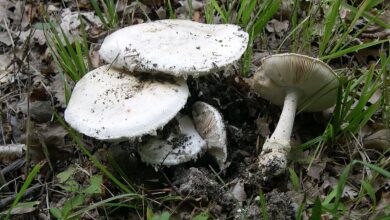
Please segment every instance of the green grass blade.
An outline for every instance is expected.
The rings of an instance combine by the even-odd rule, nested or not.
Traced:
[[[80,75],[82,76],[87,72],[86,69],[85,65],[82,51],[81,46],[78,40],[75,40],[76,54],[78,62],[78,67],[80,71]]]
[[[364,12],[363,12],[362,16],[371,22],[375,23],[386,29],[390,29],[390,24],[385,23],[385,22],[376,16],[371,15],[371,14],[366,11]],[[349,4],[345,1],[344,0],[341,4],[341,5],[349,10],[354,14],[356,14],[358,11],[359,10],[355,7]],[[383,1],[381,0],[380,0],[376,2]],[[370,6],[369,4],[368,9]]]
[[[353,28],[358,20],[367,9],[369,5],[370,1],[371,0],[366,0],[362,3],[361,7],[358,10],[353,19],[348,27],[344,32],[342,36],[338,40],[335,46],[331,51],[330,54],[333,54],[337,52],[340,47],[344,42],[346,38]]]
[[[332,35],[332,32],[335,26],[337,17],[338,17],[341,0],[334,0],[331,6],[331,8],[325,17],[325,27],[323,37],[320,43],[319,54],[321,57],[327,47],[330,39]]]
[[[211,0],[210,2],[212,6],[218,13],[221,17],[224,23],[228,23],[229,22],[228,18],[225,13],[220,7],[216,1],[217,0]]]
[[[363,188],[366,193],[367,191],[367,193],[371,200],[373,204],[373,206],[376,206],[376,199],[375,190],[371,184],[366,181],[362,180],[362,188]]]
[[[266,200],[265,196],[262,190],[260,189],[259,188],[259,192],[260,202],[259,200],[260,205],[260,209],[261,211],[262,217],[264,220],[268,220],[270,219],[269,216],[267,209]]]
[[[298,146],[291,149],[291,152],[301,152],[317,144],[322,142],[323,140],[324,142],[323,136],[319,136],[317,137],[312,139]]]
[[[98,4],[97,0],[90,0],[91,4],[100,20],[106,28],[109,28],[109,25]]]
[[[352,163],[350,164],[348,164],[341,174],[337,184],[336,189],[335,204],[333,212],[337,212],[338,207],[340,203],[341,198],[344,190],[347,179],[352,167]]]
[[[85,57],[87,61],[87,65],[88,64],[86,69],[89,71],[92,67],[93,66],[92,63],[91,58],[89,54],[89,50],[87,38],[87,34],[85,30],[86,30],[85,26],[84,21],[80,15],[79,14],[80,26],[80,27],[82,35],[82,48],[84,52],[83,54]],[[84,75],[86,73],[85,71]],[[83,63],[85,63],[84,61]]]
[[[238,11],[236,17],[238,21],[242,21],[243,20],[242,16],[243,18],[243,13],[244,13],[249,0],[241,0],[240,2]],[[255,2],[256,4],[256,1],[252,1]]]
[[[305,207],[306,201],[306,197],[304,194],[304,198],[302,202],[299,206],[297,211],[296,218],[297,220],[301,220],[302,218],[303,212]]]
[[[253,14],[255,10],[254,10],[257,4],[256,3],[258,2],[254,1],[250,1],[250,2],[243,15],[242,19],[243,23],[242,22],[243,26],[247,26],[251,18],[252,12]]]
[[[176,19],[175,11],[173,9],[171,4],[171,0],[167,0],[167,3],[169,15],[169,19]],[[205,16],[206,14],[206,9],[205,11]],[[206,7],[206,6],[207,5],[203,6]],[[209,23],[208,21],[207,23]]]
[[[294,43],[299,41],[296,38],[299,29],[300,30],[303,26],[304,24],[310,20],[310,16],[307,17],[299,23],[296,27],[292,29],[289,33],[283,40],[280,44],[277,49],[278,52],[279,50],[280,52],[281,48],[287,40],[288,39],[292,36],[294,36]],[[293,51],[295,52],[297,51],[295,46],[293,46]]]
[[[213,24],[214,22],[214,13],[215,11],[213,6],[209,3],[208,4],[204,4],[204,10],[206,22],[208,24]]]
[[[361,161],[357,160],[355,160],[351,162],[353,163],[351,164],[354,164],[358,163],[363,165],[371,169],[388,178],[390,178],[390,172],[376,165]]]
[[[322,203],[323,206],[325,206],[329,205],[331,201],[335,198],[337,192],[337,188],[336,188],[332,190],[326,197]]]
[[[288,168],[290,176],[290,179],[293,186],[293,189],[298,192],[299,192],[300,188],[299,179],[295,171],[293,170],[295,169],[289,168]]]
[[[293,9],[291,21],[292,25],[292,30],[293,40],[292,51],[295,52],[297,51],[299,41],[298,38],[298,32],[296,32],[298,25],[298,12],[300,9],[300,1],[298,0],[294,0],[293,3],[294,6]],[[281,46],[282,44],[283,46],[284,42],[282,42],[279,47],[278,50],[279,51]],[[307,20],[310,16],[309,14],[304,20]],[[286,40],[288,36],[283,40],[284,41]]]
[[[276,0],[272,1],[270,0],[265,8],[264,12],[260,15],[258,20],[253,24],[253,36],[256,37],[265,26],[270,19],[272,18],[279,8],[281,4],[282,0]]]
[[[109,17],[110,22],[109,23],[110,27],[114,27],[117,26],[118,20],[118,18],[116,10],[116,6],[113,0],[106,0],[103,2],[105,2],[107,9],[107,10]]]
[[[346,49],[341,50],[334,53],[332,53],[328,55],[320,57],[321,60],[328,60],[332,59],[345,55],[345,54],[359,51],[359,50],[374,46],[380,44],[387,42],[389,42],[388,38],[383,40],[377,41],[365,43],[360,45],[353,46]]]
[[[132,198],[141,196],[135,193],[126,193],[128,194],[117,195],[119,196],[114,196],[109,198],[92,204],[71,214],[67,217],[71,219],[81,215],[82,214],[91,210],[96,209],[96,208],[104,205],[112,201],[127,198]]]
[[[311,215],[309,219],[312,220],[321,220],[322,208],[321,202],[319,198],[317,197],[315,200]]]
[[[45,163],[43,162],[41,162],[34,166],[34,167],[28,175],[20,190],[17,194],[9,210],[5,219],[8,220],[10,217],[12,209],[16,206],[22,197],[33,180],[34,178],[39,172],[42,167]]]

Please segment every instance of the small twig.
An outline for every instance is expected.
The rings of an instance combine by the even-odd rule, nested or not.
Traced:
[[[0,200],[0,209],[1,209],[12,203],[15,199],[16,198],[16,194],[15,194]],[[42,185],[38,184],[35,185],[27,189],[22,197],[24,198],[30,195],[36,191],[36,190],[41,189]]]
[[[9,144],[7,145],[0,145],[0,160],[5,159],[12,158],[16,158],[22,156],[23,152],[26,148],[27,147],[23,144]]]
[[[7,166],[3,168],[0,172],[4,175],[14,170],[16,170],[23,166],[26,161],[25,158],[20,158],[22,159],[19,159],[13,162]]]
[[[16,47],[15,46],[11,33],[7,24],[7,21],[5,17],[3,19],[5,26],[5,28],[11,41],[11,43],[12,47]]]
[[[14,170],[16,170],[23,166],[24,162],[25,164],[25,159],[23,158],[20,159],[15,161],[1,170],[0,171],[0,191],[4,189],[4,191],[8,192],[10,191],[8,187],[8,183],[6,181],[5,174]]]

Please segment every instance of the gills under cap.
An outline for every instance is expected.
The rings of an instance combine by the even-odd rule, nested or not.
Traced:
[[[118,68],[126,68],[131,71],[152,72],[160,72],[170,74],[175,76],[200,75],[204,75],[223,68],[230,65],[239,59],[246,49],[248,41],[248,34],[239,27],[235,25],[225,24],[212,25],[199,23],[187,20],[171,20],[167,19],[130,26],[119,30],[106,37],[99,52],[102,58],[107,62]]]
[[[215,157],[220,167],[222,167],[225,162],[227,158],[227,142],[226,129],[223,121],[222,116],[218,110],[212,106],[204,102],[198,101],[192,107],[192,113],[195,126],[197,130],[201,136],[207,143],[207,152]]]
[[[98,68],[86,74],[82,79],[77,82],[66,110],[65,111],[65,119],[73,128],[86,135],[101,140],[110,140],[131,139],[142,136],[146,134],[154,134],[157,129],[161,128],[174,118],[179,111],[185,104],[189,95],[189,91],[185,80],[167,76],[155,78],[159,76],[151,76],[144,74],[135,74],[111,68],[107,65]]]
[[[196,130],[192,121],[188,116],[180,116],[180,115],[176,117],[178,121],[178,127],[177,131],[172,131],[167,139],[163,139],[158,137],[151,138],[145,145],[139,147],[139,153],[143,161],[150,164],[155,165],[161,165],[170,166],[175,165],[197,159],[201,154],[205,152],[207,145],[206,143]]]
[[[290,53],[285,54],[279,54],[266,57],[261,60],[261,66],[254,75],[253,86],[254,90],[264,98],[277,105],[283,105],[287,89],[295,89],[299,91],[300,95],[298,106],[299,105],[306,111],[318,111],[326,109],[334,105],[337,95],[337,89],[339,82],[338,78],[334,71],[325,63],[317,59],[303,55]]]

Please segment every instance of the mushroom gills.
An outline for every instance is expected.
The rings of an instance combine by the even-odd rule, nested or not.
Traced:
[[[169,136],[165,141],[160,137],[154,137],[151,139],[144,145],[139,148],[139,153],[143,161],[152,165],[161,165],[170,166],[175,165],[197,159],[199,155],[203,154],[206,151],[207,147],[206,141],[202,138],[196,130],[192,121],[188,116],[181,116],[179,115],[175,117],[178,121],[177,131],[172,131]]]
[[[207,152],[215,158],[221,170],[227,158],[227,142],[226,131],[222,116],[218,110],[212,106],[204,102],[198,101],[192,107],[192,113],[195,126],[201,137],[204,138],[207,143]]]

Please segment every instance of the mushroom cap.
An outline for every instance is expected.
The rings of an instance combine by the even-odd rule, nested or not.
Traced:
[[[195,126],[197,130],[201,136],[207,143],[207,152],[215,157],[220,167],[222,167],[225,162],[227,158],[227,139],[225,126],[222,117],[220,113],[217,109],[210,105],[204,102],[198,101],[192,107],[192,113]]]
[[[238,26],[227,24],[221,24],[215,25],[199,23],[187,20],[171,20],[167,19],[130,26],[119,30],[106,37],[99,51],[100,55],[106,62],[111,63],[115,67],[144,72],[162,72],[176,76],[199,75],[204,75],[223,68],[231,64],[239,59],[246,49],[248,41],[248,34]]]
[[[207,145],[206,141],[202,139],[202,138],[196,130],[192,121],[188,116],[178,116],[178,131],[175,133],[172,132],[169,137],[165,140],[157,137],[152,138],[144,145],[139,148],[139,152],[141,159],[145,162],[154,165],[161,165],[170,166],[175,165],[197,159],[199,155],[205,152]]]
[[[255,92],[264,98],[277,105],[283,105],[286,92],[290,89],[297,89],[300,93],[300,97],[298,102],[298,106],[301,110],[310,111],[320,111],[329,108],[335,104],[337,95],[337,90],[339,83],[336,73],[325,63],[317,59],[303,55],[290,53],[279,54],[266,57],[261,60],[261,65],[254,75],[252,86]]]
[[[179,110],[184,106],[189,95],[189,91],[186,83],[184,79],[178,79],[167,76],[164,78],[157,79],[152,76],[141,74],[134,74],[111,68],[107,65],[98,68],[88,73],[80,80],[79,80],[74,88],[71,98],[65,111],[65,119],[73,128],[86,135],[101,140],[118,140],[127,138],[132,139],[147,134],[154,134],[156,130],[162,127],[175,117]]]

